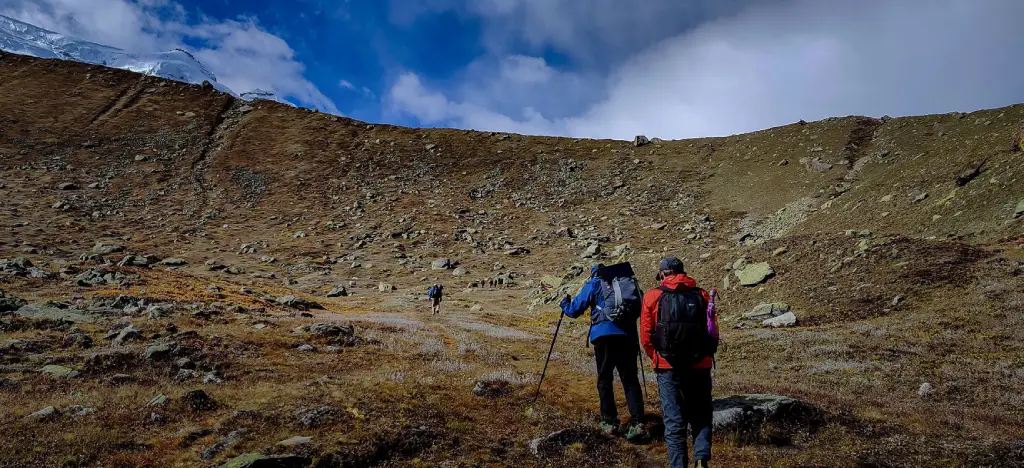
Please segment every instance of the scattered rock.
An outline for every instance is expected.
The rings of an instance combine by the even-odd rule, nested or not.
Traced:
[[[466,268],[460,267],[456,268],[452,271],[453,276],[459,277],[461,276],[465,276],[469,274],[469,272]]]
[[[453,265],[451,260],[447,258],[439,258],[433,261],[431,265],[431,269],[435,270],[439,270],[450,269]]]
[[[757,305],[750,311],[743,314],[743,319],[762,321],[769,318],[780,316],[790,311],[790,305],[781,301],[776,303],[766,303]]]
[[[164,406],[167,402],[168,398],[163,394],[159,394],[151,399],[145,406],[148,407],[160,407]]]
[[[59,410],[52,406],[47,407],[26,416],[25,415],[25,419],[32,420],[41,421],[53,419],[60,417],[61,414]]]
[[[214,458],[225,449],[241,441],[248,430],[243,428],[230,432],[225,439],[219,441],[202,452],[200,458],[204,460],[210,460]],[[238,465],[241,466],[248,466],[252,467],[263,466],[261,465],[253,465]],[[231,462],[229,460],[228,464],[222,466],[229,466]]]
[[[150,320],[156,320],[168,316],[167,311],[163,308],[159,306],[154,305],[149,307],[146,312],[147,316]]]
[[[508,394],[511,390],[510,383],[504,380],[492,379],[477,382],[472,392],[474,395],[482,397],[496,397]]]
[[[284,446],[295,446],[304,445],[308,444],[312,442],[312,438],[305,436],[294,436],[279,442],[277,445]]]
[[[326,297],[330,298],[343,297],[348,297],[348,292],[345,286],[341,285],[338,285],[329,292]]]
[[[792,327],[797,324],[797,316],[792,312],[787,312],[783,314],[763,321],[761,325],[773,328]]]
[[[987,161],[988,160],[982,160],[975,164],[973,168],[958,175],[955,180],[956,185],[961,187],[967,184],[973,180],[981,174],[981,170]]]
[[[266,455],[259,453],[247,453],[233,458],[221,466],[221,468],[297,468],[309,466],[310,462],[309,458],[296,455]]]
[[[186,408],[194,412],[200,412],[214,410],[218,405],[205,391],[197,389],[188,392],[183,395],[182,400]]]
[[[934,394],[934,387],[929,383],[926,382],[921,384],[917,392],[920,398],[928,398]]]
[[[119,252],[123,252],[124,248],[123,246],[115,244],[111,244],[100,241],[93,246],[92,252],[96,254],[103,255]]]
[[[72,379],[81,376],[80,372],[70,368],[58,365],[51,364],[43,367],[39,370],[40,373],[45,374],[51,377],[61,379]]]
[[[308,352],[316,352],[316,348],[314,346],[307,344],[301,344],[296,347],[297,351]]]
[[[914,203],[918,203],[928,198],[929,194],[927,193],[920,193],[913,201]]]
[[[324,405],[319,407],[303,409],[295,413],[300,424],[305,427],[310,429],[322,426],[331,422],[338,418],[341,414],[339,410],[331,406]]]
[[[757,285],[762,283],[775,275],[775,271],[771,268],[769,264],[764,262],[746,265],[734,273],[739,280],[741,285],[749,287]]]
[[[776,395],[753,394],[718,398],[713,401],[713,431],[717,433],[734,432],[743,440],[759,439],[767,437],[769,442],[781,445],[790,443],[790,438],[797,434],[811,433],[824,425],[825,421],[823,412],[810,405],[795,399]]]
[[[593,258],[601,254],[601,249],[599,243],[594,242],[590,244],[586,249],[581,256],[584,258]]]
[[[1014,213],[1014,218],[1019,218],[1023,216],[1024,216],[1024,200],[1022,200],[1016,205]]]
[[[392,292],[396,289],[395,288],[392,284],[381,282],[378,286],[378,290],[381,292]]]
[[[174,378],[174,380],[180,382],[184,382],[198,378],[201,375],[197,371],[190,369],[179,369]]]
[[[324,310],[323,306],[313,301],[308,300],[292,295],[286,295],[277,299],[276,303],[300,310],[308,310],[312,309],[317,310]]]
[[[810,171],[815,172],[824,173],[833,169],[833,165],[824,161],[819,158],[815,158],[808,160],[805,164],[806,168]]]
[[[147,360],[154,360],[154,361],[167,359],[169,357],[172,350],[172,346],[168,344],[155,344],[147,347],[144,356]]]
[[[59,190],[65,191],[72,190],[77,190],[80,188],[77,184],[69,182],[66,182],[58,184],[56,188]]]
[[[119,331],[117,335],[113,339],[113,346],[120,346],[127,342],[141,340],[142,338],[141,332],[132,325],[130,324]]]
[[[590,427],[576,427],[574,428],[563,429],[535,439],[531,440],[529,447],[532,453],[539,458],[547,458],[556,455],[570,445],[580,444],[591,447],[603,444],[610,443],[611,439],[596,428]]]
[[[788,252],[788,249],[785,247],[779,247],[773,251],[772,256],[775,257],[782,255]]]

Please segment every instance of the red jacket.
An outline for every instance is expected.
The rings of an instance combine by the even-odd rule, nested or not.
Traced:
[[[643,298],[639,333],[640,343],[645,352],[652,360],[654,369],[663,370],[671,370],[671,365],[655,351],[652,340],[658,320],[658,309],[660,297],[664,292],[656,288],[646,292]],[[683,286],[696,288],[695,280],[683,274],[677,274],[664,279],[660,285],[673,289]],[[713,365],[713,357],[709,356],[693,366],[694,369],[710,369]],[[700,291],[706,301],[710,301],[710,295],[702,289]],[[714,320],[717,326],[718,317],[716,313]]]

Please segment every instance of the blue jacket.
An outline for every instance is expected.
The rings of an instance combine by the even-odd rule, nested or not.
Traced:
[[[600,296],[601,288],[601,282],[599,278],[593,277],[585,284],[580,292],[570,301],[565,300],[560,304],[564,314],[574,319],[580,316],[589,309],[593,312],[597,308],[603,308],[603,301]],[[600,337],[612,335],[619,335],[638,336],[635,321],[630,329],[625,330],[611,321],[593,323],[590,333],[589,340],[593,342]]]

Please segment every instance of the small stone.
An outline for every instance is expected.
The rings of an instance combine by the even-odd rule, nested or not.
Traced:
[[[901,304],[904,300],[904,296],[900,295],[898,295],[893,298],[892,302],[892,306],[897,306]]]
[[[452,261],[447,258],[439,258],[433,261],[431,265],[431,269],[435,270],[439,270],[450,269],[452,265]]]
[[[466,268],[460,267],[455,269],[452,272],[453,276],[459,277],[460,276],[464,276],[469,274],[469,272]]]
[[[162,260],[159,264],[167,266],[177,267],[178,266],[183,266],[187,264],[186,260],[178,258],[170,258]]]
[[[392,284],[381,282],[378,286],[378,290],[381,292],[392,292],[396,289],[395,288]]]
[[[190,369],[179,369],[179,370],[173,379],[179,382],[184,382],[198,378],[200,374],[194,370]]]
[[[1022,200],[1016,205],[1014,213],[1014,218],[1019,218],[1023,216],[1024,216],[1024,200]]]
[[[788,252],[788,249],[785,247],[778,247],[780,248],[774,250],[772,254],[773,258],[784,254]]]
[[[166,310],[159,306],[150,306],[147,310],[147,317],[151,320],[155,320],[166,317],[168,314]]]
[[[299,351],[306,352],[316,352],[316,348],[314,346],[307,344],[302,344],[298,346],[295,348]]]
[[[146,405],[146,407],[160,407],[166,404],[167,400],[167,396],[160,394],[150,400]]]
[[[182,400],[190,411],[198,412],[212,410],[217,407],[217,403],[203,390],[192,390],[183,395]]]
[[[887,203],[892,201],[893,197],[892,195],[885,195],[879,199],[879,202],[883,203]]]
[[[193,361],[186,357],[183,357],[175,361],[175,365],[180,369],[195,369],[196,365]]]
[[[65,182],[57,185],[57,189],[60,190],[64,191],[73,190],[77,190],[80,188],[74,183],[69,182]]]
[[[920,193],[913,201],[914,203],[918,203],[928,198],[929,194],[927,193]]]
[[[347,297],[348,295],[347,289],[343,285],[337,286],[328,293],[326,297],[330,298],[343,297]]]
[[[929,383],[926,382],[921,384],[917,392],[920,398],[927,398],[931,396],[934,392],[934,387]]]

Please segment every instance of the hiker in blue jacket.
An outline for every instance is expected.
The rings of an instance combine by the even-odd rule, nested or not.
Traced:
[[[644,413],[644,406],[641,386],[637,374],[637,359],[639,351],[638,336],[635,319],[620,323],[614,323],[601,313],[604,303],[602,296],[602,281],[597,275],[603,264],[592,267],[590,278],[575,298],[565,297],[560,304],[563,313],[569,317],[574,319],[580,316],[589,308],[591,312],[591,325],[588,340],[594,345],[598,377],[597,386],[600,404],[601,430],[610,434],[617,430],[619,422],[613,386],[615,369],[617,369],[625,394],[631,418],[627,427],[626,439],[633,440],[644,435],[642,420]]]

